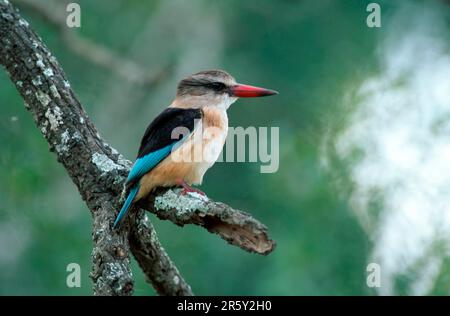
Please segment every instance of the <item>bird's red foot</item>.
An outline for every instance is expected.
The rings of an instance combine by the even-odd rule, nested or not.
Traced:
[[[199,194],[203,196],[206,196],[206,194],[202,191],[196,188],[194,188],[188,185],[184,180],[179,180],[177,184],[183,187],[183,189],[181,192],[182,195],[186,195],[187,193],[191,192]]]
[[[186,195],[187,193],[191,192],[199,194],[203,196],[205,196],[205,193],[202,191],[198,189],[191,187],[184,187],[182,191],[181,192],[182,195]]]

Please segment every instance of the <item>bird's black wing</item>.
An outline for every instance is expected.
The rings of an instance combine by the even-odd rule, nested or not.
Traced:
[[[169,155],[176,144],[181,142],[184,137],[193,132],[197,120],[202,119],[202,111],[199,109],[166,108],[160,115],[156,117],[148,127],[142,139],[137,158],[128,176],[126,183],[127,188],[133,187],[140,179],[144,175],[150,171],[165,158]],[[177,128],[185,128],[174,135],[172,132]]]
[[[196,120],[202,119],[202,111],[198,109],[167,108],[154,119],[147,128],[141,142],[137,158],[140,158],[148,154],[177,142],[185,135],[178,135],[178,138],[172,138],[172,133],[175,128],[183,127],[187,129],[191,132],[194,130]]]

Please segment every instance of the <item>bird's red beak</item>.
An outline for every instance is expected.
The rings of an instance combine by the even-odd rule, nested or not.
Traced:
[[[273,90],[258,87],[247,85],[241,84],[237,84],[233,86],[230,89],[233,96],[246,98],[255,97],[260,97],[274,95],[278,94],[278,92]]]

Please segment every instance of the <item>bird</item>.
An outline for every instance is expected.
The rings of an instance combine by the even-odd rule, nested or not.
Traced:
[[[155,188],[177,186],[182,187],[181,195],[193,192],[204,195],[204,193],[190,185],[200,185],[206,172],[218,158],[225,142],[228,130],[228,122],[227,109],[239,98],[247,98],[268,96],[279,94],[273,90],[237,83],[234,77],[223,70],[206,70],[189,75],[180,81],[177,87],[176,96],[172,103],[155,118],[148,126],[142,138],[138,152],[137,158],[128,175],[124,189],[126,199],[112,227],[117,228],[132,205],[140,200],[146,198]]]

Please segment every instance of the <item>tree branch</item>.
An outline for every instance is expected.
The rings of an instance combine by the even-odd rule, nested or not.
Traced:
[[[192,295],[192,291],[160,244],[153,228],[142,210],[136,209],[131,219],[126,221],[120,230],[112,230],[112,224],[121,205],[120,194],[131,164],[103,140],[88,117],[70,86],[62,69],[56,59],[24,20],[7,0],[0,0],[0,62],[5,68],[23,99],[26,107],[32,114],[35,122],[59,161],[64,166],[91,212],[93,219],[93,238],[94,246],[92,255],[93,265],[91,276],[94,282],[94,295],[131,295],[133,290],[133,280],[130,267],[129,250],[132,252],[149,281],[161,295]],[[233,245],[237,245],[248,251],[266,254],[274,249],[275,244],[267,235],[267,228],[248,214],[233,209],[227,205],[194,195],[181,196],[175,189],[165,189],[157,192],[146,202],[139,205],[154,213],[161,219],[168,219],[178,225],[191,224],[199,225],[218,235]]]
[[[182,295],[186,296],[193,295],[190,286],[181,278],[177,269],[162,247],[157,238],[155,230],[145,214],[143,210],[139,210],[132,216],[132,221],[136,225],[132,225],[129,240],[133,254],[147,278],[147,281],[152,284],[158,293],[162,295]]]
[[[0,0],[0,62],[4,67],[24,100],[26,108],[32,113],[35,123],[49,144],[50,150],[56,154],[59,162],[63,164],[90,210],[93,217],[93,240],[94,244],[92,256],[93,268],[91,275],[94,282],[94,295],[131,295],[133,288],[133,280],[130,267],[128,233],[128,229],[112,230],[111,225],[120,207],[120,187],[125,179],[131,163],[125,159],[102,139],[80,104],[56,59],[33,31],[29,28],[29,24],[21,17],[7,0]],[[156,248],[159,244],[156,235],[152,241],[144,244],[149,247],[154,246],[159,257],[166,258],[167,255],[162,248]],[[181,293],[168,292],[160,294],[173,295]],[[168,284],[173,283],[173,278],[165,280]],[[180,292],[189,296],[190,291]],[[179,281],[184,279],[178,275]]]
[[[179,190],[169,190],[161,189],[147,200],[142,201],[139,206],[155,214],[159,218],[165,220],[169,220],[180,226],[187,224],[194,224],[203,227],[209,231],[218,235],[229,243],[238,246],[247,251],[265,255],[274,250],[275,246],[275,242],[269,238],[266,225],[264,225],[247,213],[234,209],[223,203],[213,201],[208,198],[195,193],[190,193],[185,196],[181,195]]]

